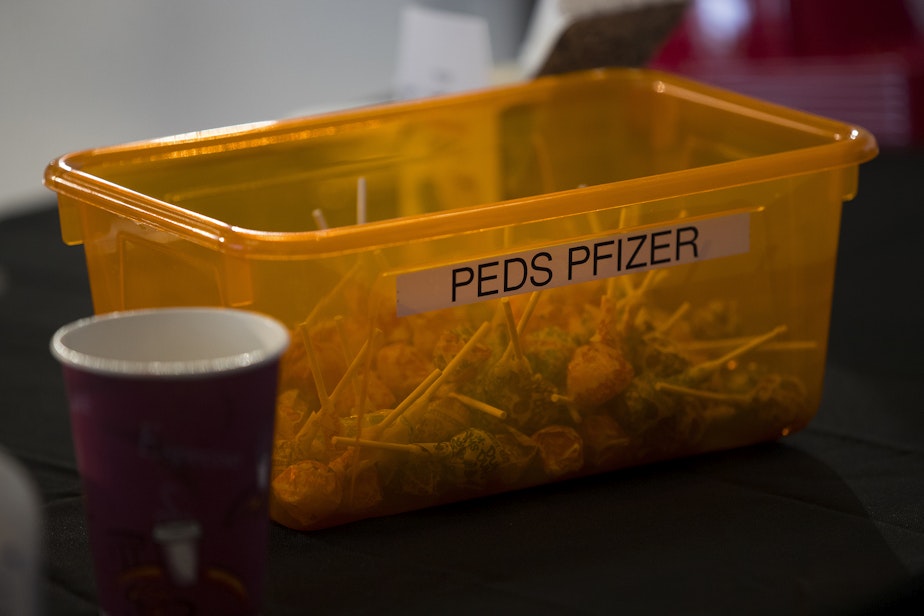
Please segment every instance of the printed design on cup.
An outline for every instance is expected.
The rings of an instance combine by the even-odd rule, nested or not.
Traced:
[[[157,426],[152,424],[142,424],[138,440],[138,455],[143,459],[151,459],[168,466],[173,467],[194,466],[199,468],[216,469],[231,469],[238,468],[241,463],[241,456],[238,452],[189,447],[167,442],[161,437]]]
[[[134,533],[111,533],[111,538],[118,548],[122,565],[118,581],[128,602],[138,614],[162,614],[169,613],[196,614],[204,593],[209,597],[210,605],[221,604],[234,613],[243,613],[252,606],[252,600],[241,577],[219,566],[201,563],[199,546],[203,531],[201,523],[192,517],[155,522],[148,538]],[[162,491],[162,499],[168,507],[172,507],[172,489]],[[152,554],[148,548],[153,543],[157,552]],[[188,590],[189,596],[183,595]]]
[[[197,581],[198,575],[199,541],[202,531],[200,523],[193,519],[181,519],[173,521],[162,522],[155,525],[152,533],[155,544],[159,546],[171,580],[176,585],[180,587],[194,585]]]
[[[196,604],[196,598],[179,595],[172,592],[175,588],[163,568],[156,565],[143,565],[123,571],[119,580],[127,600],[136,614],[147,615],[178,614],[191,615],[199,613]],[[235,575],[218,567],[206,567],[199,585],[210,590],[213,597],[224,601],[224,607],[232,613],[245,613],[251,604],[243,582]]]
[[[211,605],[221,605],[234,613],[244,613],[253,605],[244,583],[236,574],[217,566],[200,566],[198,545],[202,532],[200,522],[190,519],[182,519],[154,524],[150,537],[145,537],[132,532],[110,534],[117,547],[122,565],[118,581],[127,601],[137,614],[198,614],[197,602],[201,602],[203,591],[209,598]],[[152,540],[159,549],[158,562],[147,562],[145,553]],[[183,590],[189,591],[189,597],[182,594]]]
[[[253,606],[245,584],[237,574],[213,563],[203,562],[201,547],[206,525],[188,510],[187,503],[196,501],[190,496],[197,488],[186,481],[189,467],[217,470],[238,470],[243,459],[235,452],[196,448],[168,441],[157,423],[142,423],[135,439],[135,448],[140,459],[147,460],[166,470],[168,478],[163,479],[157,494],[158,505],[151,511],[152,525],[148,533],[128,532],[110,532],[110,539],[117,550],[121,564],[118,582],[126,599],[139,614],[155,614],[170,613],[195,614],[203,592],[210,596],[211,606],[217,601],[236,614]],[[268,454],[259,460],[253,484],[232,500],[223,520],[225,526],[232,527],[239,517],[257,514],[266,498],[267,480],[263,475],[269,465]]]

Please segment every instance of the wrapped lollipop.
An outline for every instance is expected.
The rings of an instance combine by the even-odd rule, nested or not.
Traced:
[[[377,429],[370,434],[371,438],[397,443],[409,443],[413,438],[414,427],[426,413],[431,400],[445,387],[451,392],[460,377],[460,373],[465,373],[473,369],[473,364],[477,364],[476,358],[486,347],[481,342],[490,328],[486,321],[472,335],[446,364],[444,369],[436,368],[391,412]]]
[[[320,360],[310,336],[303,337],[321,407],[305,421],[294,438],[297,448],[305,453],[303,457],[327,461],[327,457],[319,453],[327,450],[331,436],[339,434],[342,424],[340,420],[341,414],[348,415],[352,411],[359,416],[375,410],[376,406],[367,409],[367,404],[370,400],[369,391],[379,392],[381,396],[379,408],[389,405],[395,401],[390,392],[383,385],[383,391],[369,385],[376,382],[369,369],[372,348],[381,331],[375,330],[369,340],[364,343],[342,374],[333,391],[329,393],[320,365]],[[357,386],[354,377],[361,371],[365,373],[360,386]],[[356,402],[352,405],[342,403],[344,396],[349,396]],[[376,400],[374,395],[371,400]]]
[[[541,373],[530,371],[524,368],[512,368],[508,366],[495,368],[489,376],[484,379],[485,385],[484,397],[490,404],[505,411],[511,425],[524,432],[529,433],[551,423],[572,422],[569,409],[563,398],[557,396],[557,388],[545,379]]]
[[[763,434],[762,438],[772,438],[776,436],[785,436],[802,425],[810,415],[807,395],[801,382],[793,377],[770,373],[759,377],[751,389],[745,392],[704,390],[662,382],[656,385],[660,392],[674,396],[688,404],[694,402],[705,405],[700,415],[707,424],[721,424],[728,430],[752,433],[756,430]]]
[[[607,292],[601,297],[598,323],[592,340],[604,343],[615,348],[620,348],[625,345],[626,338],[640,333],[636,330],[636,319],[644,305],[646,294],[650,288],[666,275],[663,270],[649,270],[636,288],[631,286],[627,277],[621,279],[626,291],[621,294],[617,293],[615,282],[607,286]]]
[[[304,460],[288,467],[272,480],[270,494],[270,511],[272,518],[289,527],[302,530],[314,527],[337,511],[341,504],[343,493],[342,483],[338,474],[327,465],[313,460]]]
[[[299,336],[297,330],[290,335],[290,344],[280,359],[279,372],[279,387],[280,391],[300,390],[305,391],[311,390],[312,399],[317,403],[317,394],[312,389],[312,374],[305,346]]]
[[[572,334],[555,325],[533,331],[523,337],[523,348],[527,360],[534,370],[545,377],[554,386],[562,388],[566,387],[566,378],[568,365],[574,353],[578,346],[578,342]]]
[[[357,437],[377,429],[388,416],[391,410],[387,409],[382,409],[377,411],[364,413],[361,415],[353,415],[346,417],[340,418],[340,429],[332,432],[336,435],[341,435],[350,438]]]
[[[680,347],[670,333],[690,307],[689,303],[683,303],[672,313],[662,320],[648,320],[642,332],[642,328],[627,338],[626,352],[638,374],[646,374],[663,378],[677,375],[688,369],[693,362],[690,354]]]
[[[598,321],[596,299],[602,284],[596,281],[568,287],[544,290],[530,294],[518,322],[518,332],[522,336],[551,327],[559,329],[578,339],[585,339],[591,336]]]
[[[409,470],[413,466],[427,468],[428,483],[432,483],[435,491],[462,490],[478,490],[491,487],[498,488],[515,484],[527,470],[535,453],[535,447],[527,444],[509,432],[497,434],[474,428],[469,428],[445,441],[437,443],[413,443],[407,444],[338,437],[333,438],[335,444],[356,446],[400,453],[411,456],[403,470],[404,474],[413,473],[419,478],[419,471]],[[437,465],[427,467],[428,462]]]
[[[468,428],[472,423],[472,409],[453,395],[437,397],[431,400],[426,409],[412,427],[412,433],[411,438],[416,442],[440,442],[446,440]]]
[[[526,356],[516,322],[515,324],[510,306],[506,301],[502,301],[509,342],[508,349],[494,365],[483,375],[482,386],[484,399],[492,405],[506,412],[507,418],[514,427],[525,432],[532,432],[546,425],[570,420],[569,408],[556,398],[558,390],[541,372],[534,370]]]
[[[445,495],[454,495],[460,492],[490,488],[494,489],[515,485],[529,468],[537,450],[535,443],[523,435],[513,430],[491,433],[471,428],[458,434],[447,442],[425,444],[419,443],[404,446],[410,457],[402,467],[394,482],[399,492],[409,495],[437,499]]]
[[[274,439],[272,466],[274,475],[290,466],[307,459],[315,460],[325,463],[329,461],[333,455],[327,442],[320,438],[316,438],[316,434],[324,434],[328,435],[339,434],[343,426],[339,418],[331,415],[314,412],[303,425],[302,429],[295,436],[286,439],[278,438]],[[310,431],[304,429],[310,423],[314,429]]]
[[[434,457],[440,459],[446,472],[445,478],[454,488],[465,490],[473,489],[478,490],[493,485],[512,485],[522,476],[529,463],[518,451],[511,451],[509,442],[504,442],[495,435],[483,430],[472,428],[455,435],[447,442],[426,445],[421,443],[417,445]]]
[[[434,368],[433,363],[417,348],[405,342],[394,342],[379,349],[376,356],[376,367],[377,373],[381,380],[390,390],[397,399],[404,399]]]
[[[651,378],[641,377],[634,380],[624,393],[620,404],[615,406],[615,418],[618,423],[628,434],[633,444],[641,456],[659,456],[663,453],[668,455],[681,453],[701,435],[704,421],[700,418],[703,402],[697,398],[688,399],[668,394],[658,387],[659,382]]]
[[[630,384],[635,376],[634,369],[620,350],[603,342],[592,342],[577,348],[568,366],[567,377],[567,386],[570,398],[578,409],[593,409],[613,399],[624,391]]]
[[[793,428],[794,423],[804,422],[811,414],[805,389],[801,382],[794,377],[772,374],[760,379],[752,395],[752,408],[756,411],[757,421],[769,426],[783,426],[782,435],[788,434]]]
[[[490,359],[492,354],[491,349],[480,342],[469,347],[468,342],[475,336],[458,330],[452,330],[443,333],[437,341],[434,351],[434,365],[446,372],[446,368],[455,360],[454,369],[451,374],[452,381],[461,382],[476,380],[478,374]],[[466,349],[466,353],[462,353],[462,349]],[[464,359],[458,361],[459,356]]]
[[[692,365],[670,378],[662,379],[654,374],[644,374],[634,379],[623,395],[623,402],[616,416],[617,421],[635,438],[643,440],[648,447],[669,452],[679,452],[692,443],[701,435],[705,425],[702,412],[707,396],[684,396],[676,394],[702,384],[730,362],[765,343],[787,330],[783,325],[764,334],[754,337],[721,357]]]
[[[741,319],[736,301],[730,300],[714,299],[709,301],[704,305],[692,311],[688,321],[691,335],[699,339],[708,339],[728,337],[738,335],[741,330]]]
[[[435,458],[418,456],[402,466],[390,486],[398,493],[405,495],[430,499],[436,499],[447,485],[445,469],[441,460]]]
[[[532,434],[531,438],[537,444],[545,474],[549,479],[556,479],[569,474],[579,472],[584,466],[584,445],[582,437],[576,430],[568,426],[550,425]]]
[[[280,440],[285,440],[293,438],[309,416],[308,405],[302,398],[298,389],[292,388],[281,392],[277,397],[275,423],[275,439]]]
[[[661,335],[654,335],[643,338],[631,351],[632,361],[638,373],[661,378],[670,378],[681,374],[692,365],[692,359],[678,347],[673,340]]]
[[[373,461],[360,459],[357,449],[349,449],[330,463],[329,467],[339,478],[342,489],[342,497],[338,513],[351,517],[373,510],[381,504],[384,498],[383,486],[380,475]]]
[[[634,453],[631,440],[627,433],[612,416],[602,413],[597,413],[584,418],[581,428],[581,432],[583,436],[586,462],[592,467],[599,469],[614,469],[623,467],[632,463],[634,459]]]

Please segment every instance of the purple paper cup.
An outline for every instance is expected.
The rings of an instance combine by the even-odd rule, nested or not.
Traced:
[[[88,527],[100,608],[104,614],[182,613],[187,614],[253,614],[261,610],[268,536],[268,490],[279,359],[290,341],[287,328],[272,318],[252,312],[223,308],[163,308],[106,314],[77,321],[58,330],[51,340],[52,353],[62,365],[69,405],[73,441],[84,490]]]

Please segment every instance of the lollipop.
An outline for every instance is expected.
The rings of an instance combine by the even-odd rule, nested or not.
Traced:
[[[583,440],[576,430],[568,426],[552,425],[535,432],[531,437],[538,447],[544,471],[550,479],[555,479],[568,474],[580,471],[584,464],[584,449]]]
[[[592,342],[577,348],[568,366],[567,377],[568,391],[573,402],[579,409],[591,409],[613,399],[627,388],[635,376],[632,366],[620,351],[614,347],[602,342]]]
[[[293,528],[304,529],[313,527],[336,511],[340,506],[343,493],[340,477],[329,466],[313,460],[305,460],[288,467],[271,481],[270,509],[273,519]]]

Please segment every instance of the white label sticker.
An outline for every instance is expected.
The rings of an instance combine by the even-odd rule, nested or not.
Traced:
[[[491,46],[487,21],[482,17],[411,5],[404,8],[402,12],[396,73],[394,77],[394,94],[396,99],[411,99],[481,88],[489,85],[492,60]]]
[[[750,250],[750,214],[743,213],[721,217],[692,221],[589,239],[402,274],[397,277],[397,316],[403,316],[601,279],[643,271],[746,253]]]

